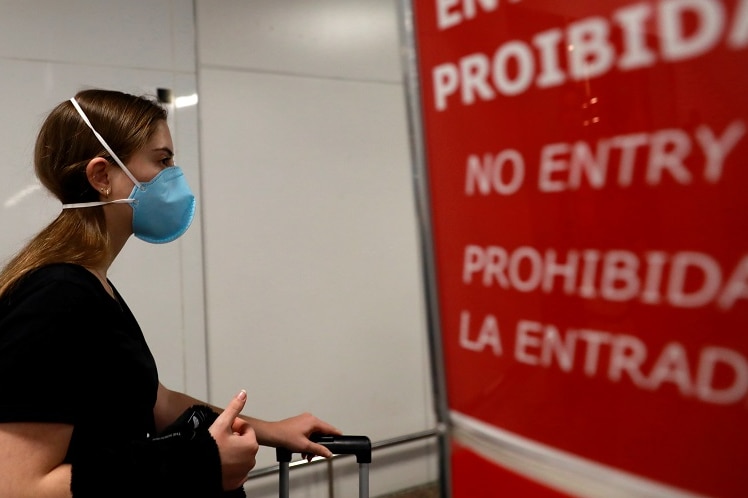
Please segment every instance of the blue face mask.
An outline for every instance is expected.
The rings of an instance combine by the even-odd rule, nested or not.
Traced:
[[[189,227],[194,217],[196,204],[195,200],[181,168],[177,166],[170,166],[159,173],[149,182],[134,187],[129,197],[132,201],[133,215],[132,227],[134,235],[140,239],[152,243],[165,243],[173,241],[182,235]]]
[[[177,166],[170,166],[160,172],[149,182],[141,183],[136,179],[93,127],[78,103],[73,97],[71,101],[78,112],[100,142],[134,184],[133,190],[128,198],[104,202],[95,202],[64,204],[62,209],[81,208],[117,203],[129,203],[133,209],[133,218],[132,225],[134,235],[140,239],[152,243],[168,243],[180,237],[190,226],[195,214],[196,202],[181,168]]]

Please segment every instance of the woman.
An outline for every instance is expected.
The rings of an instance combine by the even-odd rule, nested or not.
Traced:
[[[151,100],[114,91],[86,90],[56,107],[43,123],[35,147],[35,171],[42,184],[63,203],[63,212],[24,247],[0,273],[0,494],[3,498],[92,497],[187,497],[244,496],[241,487],[254,463],[258,445],[282,446],[310,455],[331,456],[329,450],[307,439],[312,432],[339,433],[335,428],[307,413],[274,423],[239,415],[247,396],[242,390],[223,411],[182,393],[168,389],[158,381],[156,365],[136,321],[118,291],[107,278],[107,271],[131,234],[153,244],[173,241],[186,231],[194,217],[195,201],[180,168],[173,164],[173,146],[164,109]]]

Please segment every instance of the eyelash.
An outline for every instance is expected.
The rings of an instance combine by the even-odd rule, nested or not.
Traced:
[[[169,166],[173,165],[173,157],[167,157],[159,161],[165,166]]]

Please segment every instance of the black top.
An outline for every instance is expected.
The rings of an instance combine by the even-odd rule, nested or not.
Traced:
[[[117,291],[113,299],[94,275],[83,267],[71,264],[54,264],[36,270],[21,279],[15,287],[0,299],[0,422],[42,422],[72,424],[73,432],[65,461],[72,464],[72,490],[76,498],[99,496],[221,496],[221,475],[218,448],[206,429],[189,439],[165,438],[153,440],[155,429],[153,410],[158,390],[157,368],[137,321]]]
[[[155,431],[153,412],[158,384],[156,365],[138,324],[122,298],[115,289],[116,300],[109,295],[96,277],[83,267],[70,264],[56,264],[39,269],[26,276],[13,291],[0,299],[0,422],[27,421],[68,423],[75,426],[68,457],[74,454],[81,431],[100,431],[101,435],[110,432],[113,425],[123,432],[122,437],[145,439]]]

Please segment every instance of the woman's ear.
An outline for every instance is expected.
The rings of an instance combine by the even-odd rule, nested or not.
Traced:
[[[97,157],[89,161],[86,167],[86,175],[90,185],[105,198],[109,196],[112,188],[107,170],[109,164],[107,160],[101,157]]]

